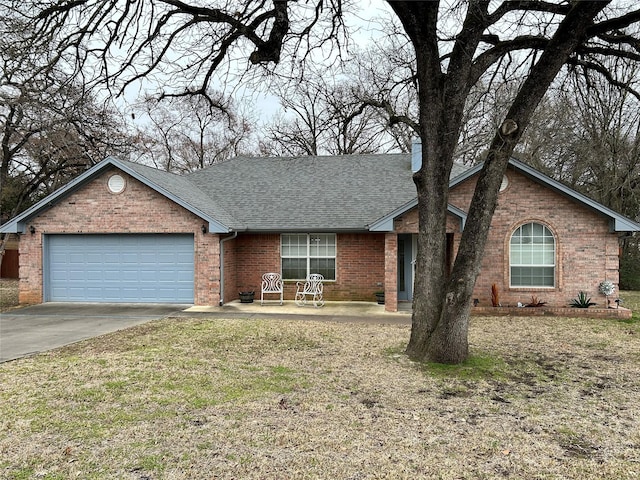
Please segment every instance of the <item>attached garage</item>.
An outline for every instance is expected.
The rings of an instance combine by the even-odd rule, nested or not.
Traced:
[[[194,303],[194,236],[178,234],[111,234],[107,235],[53,234],[44,237],[44,300],[62,302],[146,303]]]

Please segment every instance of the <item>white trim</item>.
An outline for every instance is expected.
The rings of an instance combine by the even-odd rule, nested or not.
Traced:
[[[514,289],[521,288],[527,289],[538,288],[555,288],[557,284],[557,239],[553,232],[548,226],[541,222],[535,221],[528,221],[520,224],[518,227],[514,229],[509,238],[509,287]],[[512,240],[516,232],[520,231],[526,225],[539,225],[543,227],[543,237],[549,237],[544,233],[548,232],[553,241],[553,264],[543,263],[533,263],[529,264],[523,263],[514,264],[512,260]],[[513,267],[520,268],[553,268],[553,285],[513,285],[512,270]],[[530,234],[527,238],[533,238],[534,234]],[[529,245],[533,245],[532,241]],[[525,245],[521,243],[520,246]]]
[[[283,281],[304,281],[309,274],[321,272],[311,271],[311,259],[329,259],[334,261],[334,273],[333,278],[328,278],[325,275],[325,281],[337,281],[337,234],[324,232],[305,233],[299,232],[295,233],[284,233],[280,234],[280,264]],[[304,256],[300,255],[283,255],[283,238],[286,236],[302,236],[306,237],[306,250]],[[320,236],[333,237],[333,241],[334,255],[311,255],[311,241],[313,236]],[[289,278],[285,276],[283,261],[285,259],[302,259],[306,259],[306,274],[305,278]]]

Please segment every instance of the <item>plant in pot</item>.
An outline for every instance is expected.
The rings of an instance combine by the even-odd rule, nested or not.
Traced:
[[[375,297],[376,295],[377,303],[382,305],[383,304],[385,303],[385,295],[384,291],[376,291],[378,292],[374,292]]]
[[[250,289],[245,289],[240,291],[239,294],[240,302],[243,303],[253,303],[254,299],[255,291],[249,288]]]

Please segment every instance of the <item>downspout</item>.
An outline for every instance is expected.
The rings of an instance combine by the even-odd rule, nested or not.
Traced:
[[[224,302],[224,243],[237,237],[238,233],[237,231],[234,231],[232,235],[221,240],[220,241],[220,297],[219,306],[222,306]]]

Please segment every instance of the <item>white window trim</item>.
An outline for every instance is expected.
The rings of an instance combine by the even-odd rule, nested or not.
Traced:
[[[306,268],[307,276],[311,273],[319,273],[317,272],[312,272],[310,264],[312,259],[333,259],[335,267],[335,278],[325,278],[325,282],[335,282],[337,279],[337,234],[333,233],[294,233],[281,234],[280,239],[280,254],[281,272],[283,272],[283,281],[302,281],[307,279],[305,278],[285,278],[284,273],[283,260],[286,258],[296,258],[294,259],[306,258]],[[282,254],[283,237],[286,235],[295,235],[306,236],[306,250],[305,257],[299,256],[286,256]],[[311,256],[310,252],[311,248],[311,238],[315,235],[328,235],[333,236],[334,242],[333,244],[336,251],[335,255],[317,255]]]
[[[509,260],[509,287],[512,289],[524,289],[528,290],[535,289],[542,289],[551,290],[556,288],[557,282],[557,240],[556,236],[549,226],[542,222],[538,221],[528,221],[520,224],[514,229],[509,237]],[[553,246],[553,264],[516,264],[512,263],[511,240],[513,239],[513,235],[526,224],[537,224],[542,226],[549,231],[554,241]],[[513,285],[512,274],[512,267],[530,267],[534,268],[538,267],[542,268],[547,267],[553,267],[553,286],[541,285]]]

